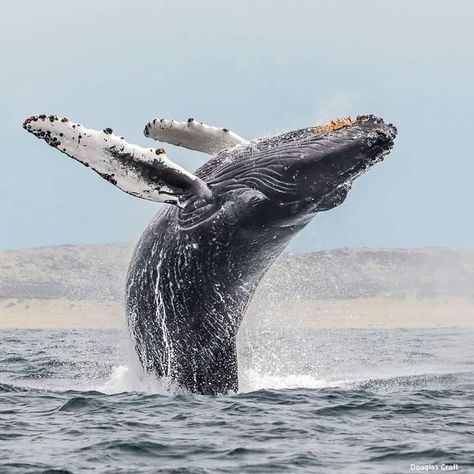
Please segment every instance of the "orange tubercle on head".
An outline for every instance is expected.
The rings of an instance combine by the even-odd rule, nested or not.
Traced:
[[[322,133],[334,131],[343,128],[348,127],[356,123],[356,120],[349,117],[341,118],[333,120],[327,124],[321,125],[314,127],[314,132],[318,133]]]

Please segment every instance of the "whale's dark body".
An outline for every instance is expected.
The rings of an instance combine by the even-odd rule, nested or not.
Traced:
[[[136,248],[129,271],[127,287],[127,309],[129,325],[141,363],[147,371],[166,377],[192,392],[207,394],[227,393],[238,389],[236,337],[243,316],[260,280],[294,235],[308,223],[317,212],[328,210],[343,202],[353,180],[390,151],[396,134],[395,128],[372,116],[360,116],[349,125],[326,130],[309,128],[258,141],[223,152],[212,158],[195,173],[208,187],[210,193],[184,196],[181,208],[173,207],[158,214],[144,233]]]

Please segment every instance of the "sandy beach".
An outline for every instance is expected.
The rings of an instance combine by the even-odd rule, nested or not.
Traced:
[[[319,300],[265,305],[257,303],[251,306],[244,322],[245,327],[250,328],[276,327],[281,328],[362,328],[377,327],[384,328],[417,327],[474,327],[474,300],[458,298],[404,299],[400,300],[379,297],[347,300]],[[123,305],[115,301],[98,301],[55,299],[0,299],[0,328],[74,329],[79,328],[122,328],[124,323],[124,312]]]
[[[0,303],[0,328],[47,329],[68,329],[91,328],[119,328],[124,322],[122,305],[112,301],[102,302],[79,300],[55,299],[30,299],[24,300],[2,299]]]

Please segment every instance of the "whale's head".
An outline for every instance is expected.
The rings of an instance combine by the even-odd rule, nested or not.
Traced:
[[[391,124],[386,124],[380,119],[373,116],[360,116],[355,119],[348,118],[335,120],[328,124],[310,129],[294,142],[282,147],[280,151],[284,164],[280,170],[280,177],[283,181],[293,185],[292,191],[281,198],[282,206],[295,204],[294,209],[297,213],[326,211],[335,207],[343,202],[354,180],[376,163],[381,161],[392,147],[398,130]],[[272,197],[278,199],[274,192]]]
[[[372,115],[363,115],[354,119],[348,118],[335,120],[326,125],[311,127],[255,141],[246,146],[222,153],[199,170],[209,186],[224,204],[231,200],[243,209],[240,215],[259,213],[258,219],[250,220],[276,226],[287,226],[303,224],[309,221],[315,213],[331,209],[343,203],[354,180],[373,165],[381,161],[392,148],[397,132],[395,127]]]

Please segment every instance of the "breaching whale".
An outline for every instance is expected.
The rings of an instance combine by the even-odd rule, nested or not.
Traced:
[[[54,115],[29,117],[23,124],[24,128],[57,149],[87,166],[127,193],[144,199],[171,204],[159,212],[146,229],[137,245],[129,268],[126,290],[126,305],[129,328],[141,363],[145,370],[170,381],[191,392],[205,394],[224,394],[238,389],[236,337],[247,307],[262,277],[293,236],[318,213],[334,208],[343,202],[355,178],[379,161],[391,150],[397,129],[371,114],[335,120],[326,125],[316,126],[249,141],[226,129],[208,126],[192,119],[185,122],[161,119],[148,122],[143,133],[150,138],[212,155],[210,159],[194,173],[189,172],[167,158],[163,148],[144,148],[128,143],[109,129],[95,131]]]

